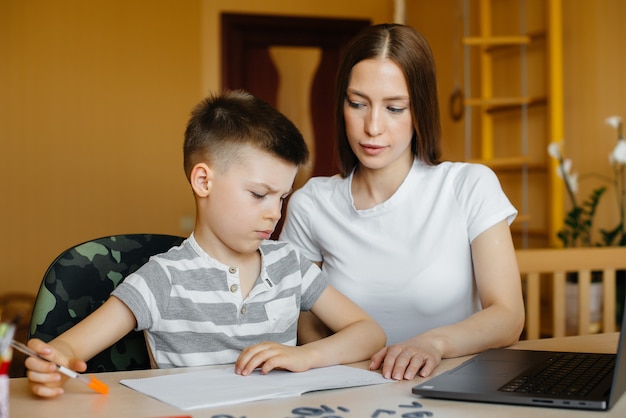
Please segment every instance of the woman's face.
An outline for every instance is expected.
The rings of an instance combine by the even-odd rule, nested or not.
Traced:
[[[407,161],[412,164],[411,140],[414,132],[411,114],[409,94],[405,78],[400,68],[389,59],[367,59],[356,64],[352,69],[344,105],[344,113],[346,132],[350,146],[357,157],[362,167],[368,169],[381,169],[400,164],[402,167],[406,167]]]

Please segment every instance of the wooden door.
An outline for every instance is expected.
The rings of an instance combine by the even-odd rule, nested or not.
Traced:
[[[221,15],[222,33],[222,88],[227,89],[244,89],[276,106],[276,96],[279,79],[278,74],[269,53],[269,48],[273,46],[316,47],[321,49],[321,60],[314,77],[309,98],[316,153],[312,175],[331,175],[337,172],[334,154],[334,80],[342,50],[351,37],[371,24],[369,20],[338,19],[280,16],[237,14],[226,13]]]

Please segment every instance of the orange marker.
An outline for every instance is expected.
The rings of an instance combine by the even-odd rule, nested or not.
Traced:
[[[97,379],[91,374],[87,376],[71,370],[65,367],[55,363],[59,371],[68,377],[76,379],[82,382],[95,391],[101,394],[108,394],[109,390],[107,385]],[[41,356],[24,344],[23,344],[12,339],[11,346],[24,354],[31,356],[34,356],[50,362],[50,361]]]

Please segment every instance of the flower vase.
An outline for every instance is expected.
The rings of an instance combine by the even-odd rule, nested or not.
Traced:
[[[566,329],[567,335],[578,335],[578,287],[578,282],[566,282]],[[590,309],[591,313],[590,318],[590,333],[598,333],[601,329],[602,310],[603,304],[602,302],[603,292],[602,282],[592,282],[590,286]]]

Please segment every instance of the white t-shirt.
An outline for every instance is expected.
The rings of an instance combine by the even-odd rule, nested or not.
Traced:
[[[338,176],[313,178],[293,194],[289,202],[286,220],[280,238],[292,242],[304,256],[315,262],[321,262],[333,285],[367,311],[385,329],[388,344],[398,343],[433,328],[461,321],[480,309],[473,273],[470,244],[480,234],[504,219],[511,223],[518,213],[503,192],[498,179],[492,170],[483,165],[445,162],[435,166],[428,166],[416,159],[409,173],[399,188],[387,201],[366,210],[355,210],[350,190],[352,175],[344,179]]]

